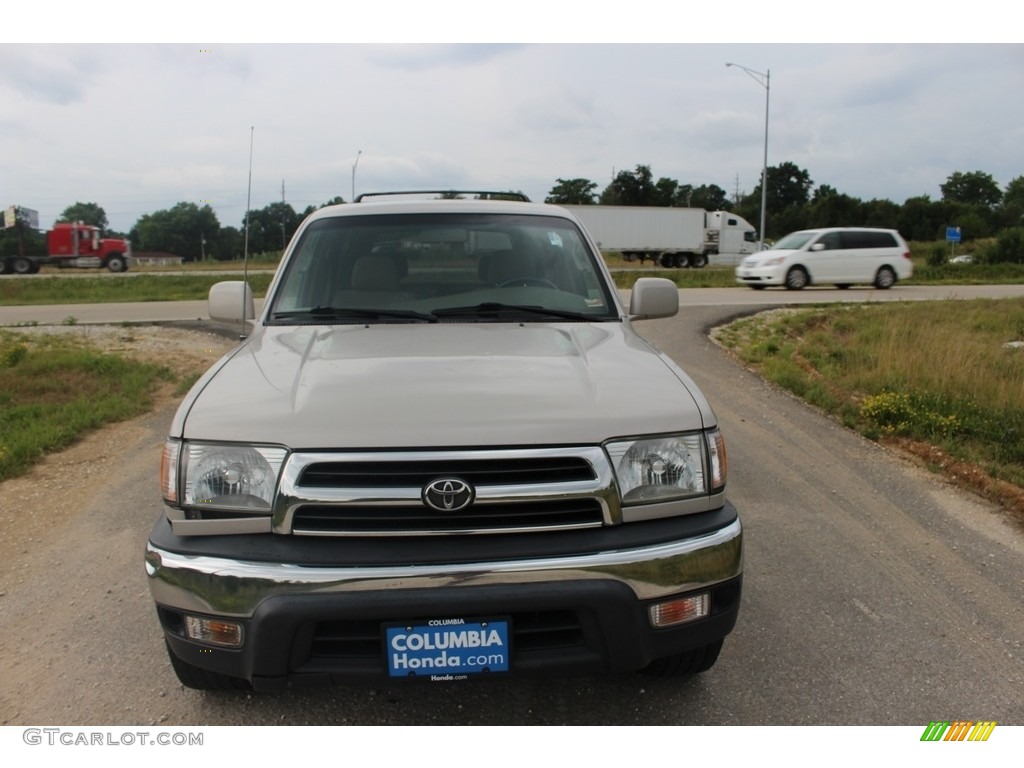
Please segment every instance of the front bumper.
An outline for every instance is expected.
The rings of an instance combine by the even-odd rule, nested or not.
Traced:
[[[736,269],[735,275],[737,283],[745,285],[780,286],[785,284],[785,270],[778,267],[745,267],[741,266]]]
[[[560,671],[623,671],[643,668],[651,661],[712,643],[730,633],[738,614],[742,568],[742,527],[734,508],[728,504],[703,520],[678,520],[626,525],[601,533],[607,540],[617,532],[629,537],[627,546],[609,546],[548,556],[496,549],[474,562],[440,562],[426,553],[415,565],[395,564],[393,556],[377,563],[295,562],[269,560],[270,552],[254,549],[247,560],[244,541],[287,539],[283,546],[324,545],[297,537],[240,537],[238,558],[202,552],[237,537],[182,538],[171,535],[165,520],[158,523],[147,549],[146,564],[151,589],[171,652],[193,665],[252,682],[259,690],[297,684],[331,684],[386,676],[381,629],[385,622],[441,618],[510,617],[514,632],[512,670],[517,673]],[[186,639],[183,629],[184,614],[235,619],[242,624],[245,641],[239,650],[216,649]],[[709,592],[712,606],[707,617],[667,629],[652,629],[646,607],[667,597]],[[472,542],[448,549],[464,554]]]

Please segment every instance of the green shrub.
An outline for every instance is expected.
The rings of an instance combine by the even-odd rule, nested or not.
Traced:
[[[929,266],[938,267],[946,263],[948,259],[948,250],[947,246],[941,243],[934,243],[928,250],[926,262]]]
[[[868,423],[885,434],[909,436],[919,438],[950,438],[961,430],[961,421],[955,413],[949,413],[948,405],[944,408],[933,397],[923,396],[917,393],[901,393],[886,391],[878,395],[866,397],[861,406],[861,414]]]
[[[982,249],[979,255],[981,261],[992,264],[1003,263],[1024,264],[1024,228],[1017,227],[1005,230],[996,238],[995,242],[988,245]]]
[[[0,344],[0,368],[12,368],[22,361],[26,357],[28,350],[23,344],[11,343],[9,344]]]

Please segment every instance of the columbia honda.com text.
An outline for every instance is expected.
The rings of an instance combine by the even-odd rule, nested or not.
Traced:
[[[22,738],[25,744],[31,745],[62,746],[203,746],[204,733],[155,731],[92,731],[79,729],[48,727],[46,728],[28,728],[23,731]]]

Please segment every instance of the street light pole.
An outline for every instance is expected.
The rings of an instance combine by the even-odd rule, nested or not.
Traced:
[[[728,61],[726,67],[739,67],[766,90],[764,152],[762,178],[762,187],[759,237],[760,237],[759,249],[764,250],[766,219],[767,167],[770,87],[770,69],[763,73]]]
[[[351,198],[350,202],[355,202],[355,184],[356,170],[358,165],[359,159],[362,153],[362,150],[358,150],[355,160],[352,167],[351,188]]]

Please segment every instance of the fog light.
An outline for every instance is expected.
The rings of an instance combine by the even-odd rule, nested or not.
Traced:
[[[707,592],[693,597],[676,599],[650,606],[649,615],[652,626],[656,628],[669,627],[707,616],[709,611],[709,596]]]
[[[186,634],[190,639],[215,645],[237,648],[242,646],[242,627],[238,623],[191,616],[185,616],[185,622]]]

